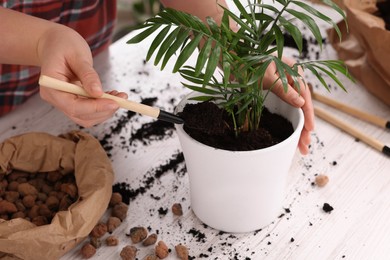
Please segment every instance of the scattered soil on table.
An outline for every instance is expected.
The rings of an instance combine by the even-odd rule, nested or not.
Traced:
[[[152,140],[161,140],[165,138],[167,136],[171,136],[173,132],[174,128],[174,124],[169,122],[163,121],[157,120],[159,121],[154,121],[150,123],[143,124],[141,128],[131,135],[130,141],[130,145],[131,144],[136,141],[141,141],[145,145],[146,145]]]
[[[233,132],[234,127],[231,118],[227,113],[212,102],[203,102],[194,104],[187,104],[179,115],[185,120],[184,129],[189,135],[200,142],[213,147],[226,150],[239,151],[246,151],[264,148],[274,145],[288,138],[293,132],[293,128],[291,122],[279,115],[272,113],[266,108],[263,109],[259,130],[252,132],[242,132],[237,138]]]
[[[323,212],[329,213],[335,209],[329,204],[328,203],[324,203],[322,209],[325,211]]]
[[[149,171],[144,175],[138,188],[132,188],[129,183],[123,182],[115,183],[113,186],[113,193],[117,192],[121,194],[124,203],[129,204],[131,200],[134,200],[137,196],[145,193],[152,188],[156,181],[162,176],[169,171],[172,171],[180,176],[184,174],[186,171],[185,167],[179,168],[179,167],[184,161],[184,156],[182,152],[177,152],[179,153],[173,155],[173,157],[166,162],[155,168]]]

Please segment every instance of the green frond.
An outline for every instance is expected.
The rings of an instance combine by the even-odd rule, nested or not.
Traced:
[[[171,45],[175,40],[177,36],[184,33],[184,29],[183,31],[180,27],[177,27],[171,34],[167,36],[163,42],[162,42],[155,58],[154,65],[157,66],[163,56]]]
[[[318,11],[314,8],[303,2],[299,1],[293,1],[291,2],[298,6],[315,16],[326,22],[331,25],[334,28],[338,35],[341,40],[341,36],[342,38],[341,32],[339,28],[335,22],[330,18],[322,13]]]
[[[202,39],[202,34],[198,34],[195,38],[196,39],[191,40],[181,51],[179,56],[178,57],[174,66],[173,71],[174,73],[178,71],[189,58],[193,53],[196,49]]]
[[[170,30],[171,26],[169,25],[160,31],[160,32],[153,41],[149,48],[148,52],[146,56],[146,60],[149,61],[151,57],[160,44],[162,43],[164,39],[167,35]]]
[[[286,11],[300,20],[308,27],[317,41],[321,49],[322,49],[322,43],[323,39],[319,28],[314,19],[308,15],[302,12],[297,11],[292,9],[286,9]]]
[[[206,66],[206,70],[204,76],[204,81],[203,86],[206,86],[210,80],[214,73],[218,65],[221,53],[221,47],[218,45],[214,47],[209,58]]]
[[[144,39],[148,37],[154,32],[162,25],[160,24],[156,24],[148,26],[149,28],[146,29],[140,33],[129,40],[128,39],[127,44],[130,44],[139,43],[144,40]]]
[[[169,60],[176,52],[184,42],[189,36],[190,31],[187,29],[188,30],[184,30],[183,33],[180,34],[179,33],[177,37],[170,46],[165,54],[162,62],[161,69],[162,70],[164,69],[166,65]]]
[[[213,39],[211,38],[209,38],[204,44],[202,48],[200,50],[197,60],[195,68],[195,74],[198,75],[200,74],[206,63],[210,54],[211,49],[212,47]]]
[[[289,21],[283,17],[280,17],[281,25],[291,36],[293,39],[295,43],[298,48],[299,53],[301,54],[303,49],[303,37],[301,31],[294,25]]]
[[[274,58],[273,60],[276,66],[276,69],[278,73],[280,80],[281,80],[284,91],[287,92],[288,88],[288,79],[285,71],[285,67],[283,62],[277,58]]]
[[[303,67],[301,68],[305,69],[305,68],[311,71],[311,72],[320,82],[330,93],[330,90],[326,81],[325,80],[315,68],[315,67],[308,63],[301,66]]]
[[[323,3],[329,6],[334,10],[340,14],[345,22],[347,30],[348,32],[349,30],[347,20],[346,14],[344,10],[340,8],[340,7],[331,0],[322,0]]]
[[[283,55],[284,45],[284,37],[282,32],[278,26],[275,26],[273,29],[276,43],[277,49],[278,58],[281,59]]]

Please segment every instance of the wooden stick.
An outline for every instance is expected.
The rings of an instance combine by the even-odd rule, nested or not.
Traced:
[[[109,99],[114,101],[121,107],[125,109],[155,118],[166,121],[179,124],[183,123],[183,120],[177,116],[161,110],[157,108],[138,103],[105,93],[99,98],[104,98]],[[41,75],[39,79],[39,83],[41,86],[53,89],[82,96],[91,98],[91,96],[80,86],[63,81],[56,79],[43,75]]]
[[[355,117],[384,128],[390,129],[390,121],[362,111],[344,104],[340,102],[334,100],[328,97],[316,93],[312,90],[312,86],[309,82],[309,86],[312,91],[311,91],[313,99],[325,104],[326,104]]]
[[[352,126],[337,118],[332,115],[324,110],[317,107],[314,107],[314,111],[316,115],[328,122],[334,125],[352,136],[364,142],[375,149],[383,153],[388,156],[390,156],[390,148],[379,141],[378,140],[371,137],[358,130]]]

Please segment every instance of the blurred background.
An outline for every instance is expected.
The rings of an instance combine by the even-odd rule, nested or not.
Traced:
[[[117,0],[117,25],[114,34],[113,42],[119,39],[131,31],[135,26],[143,21],[148,18],[155,15],[161,10],[162,6],[158,0]]]

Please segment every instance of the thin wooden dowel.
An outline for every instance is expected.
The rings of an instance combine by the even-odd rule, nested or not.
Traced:
[[[99,98],[104,98],[109,99],[114,101],[122,108],[138,113],[158,119],[164,121],[176,124],[182,124],[184,123],[183,119],[176,115],[159,109],[160,108],[153,107],[143,104],[124,99],[110,94],[105,93]],[[91,98],[91,96],[80,86],[63,81],[43,75],[41,75],[39,79],[39,84],[44,87],[55,89],[61,91],[78,95]]]
[[[341,111],[357,118],[381,127],[390,129],[390,121],[385,119],[365,112],[352,107],[337,101],[325,96],[319,94],[312,91],[312,95],[313,99],[325,104],[333,107]]]
[[[375,149],[388,155],[388,151],[389,147],[388,147],[376,139],[365,134],[349,124],[348,124],[332,115],[324,110],[320,108],[316,107],[314,107],[314,111],[317,116],[323,119],[329,123],[335,126],[354,137],[362,141]]]
[[[143,104],[121,98],[105,93],[100,97],[115,101],[119,106],[125,109],[155,118],[158,118],[160,111],[158,108],[148,106]],[[39,78],[39,84],[42,86],[54,89],[61,91],[78,95],[86,97],[91,97],[83,88],[77,85],[66,82],[43,75]]]

